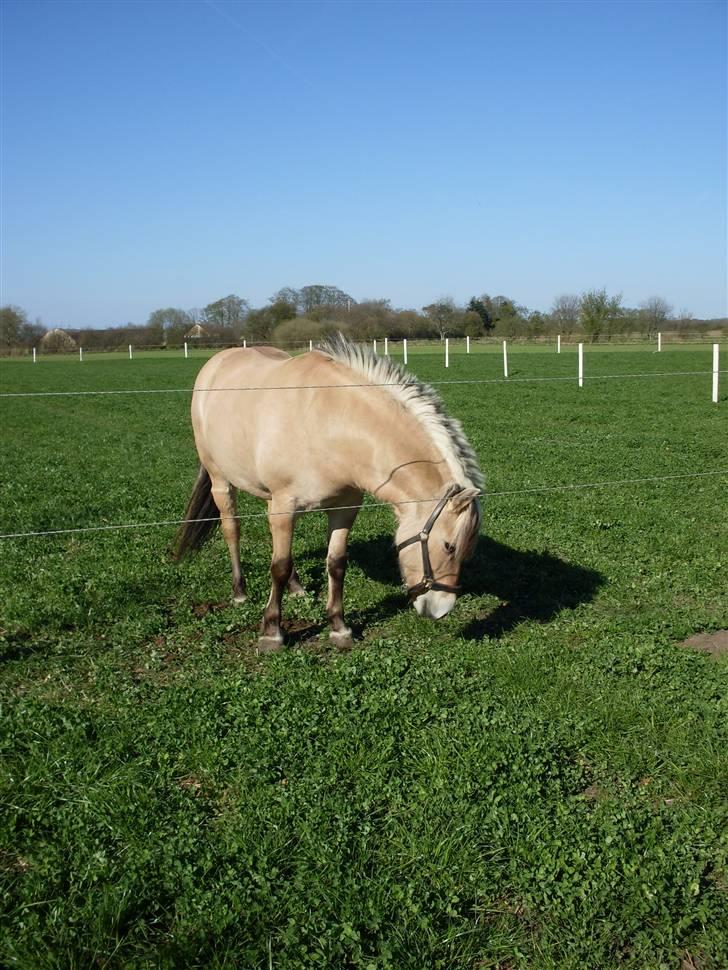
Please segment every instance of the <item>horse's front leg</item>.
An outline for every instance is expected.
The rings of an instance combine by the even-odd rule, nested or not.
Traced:
[[[329,538],[327,559],[328,585],[327,613],[331,625],[330,640],[341,649],[350,649],[353,644],[351,630],[344,621],[343,606],[343,588],[348,559],[347,548],[349,534],[358,513],[358,508],[347,508],[332,511],[328,513],[329,529]],[[347,504],[356,505],[361,501],[362,495],[353,497]]]
[[[295,514],[279,502],[271,500],[268,511],[273,550],[270,570],[272,583],[269,599],[264,612],[258,644],[259,652],[271,652],[281,648],[283,641],[283,635],[281,629],[281,608],[283,593],[292,575],[293,570],[292,551],[292,540],[295,521]]]

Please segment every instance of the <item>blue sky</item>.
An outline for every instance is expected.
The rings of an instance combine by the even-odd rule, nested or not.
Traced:
[[[547,310],[556,295],[604,286],[631,306],[656,293],[699,316],[726,315],[726,4],[722,2],[422,3],[242,3],[223,0],[84,2],[5,0],[2,5],[2,303],[16,303],[49,325],[96,326],[145,321],[150,311],[162,306],[199,307],[233,291],[259,306],[279,287],[322,282],[338,285],[356,298],[389,297],[395,306],[419,307],[446,293],[463,302],[478,292],[503,293],[532,308]]]

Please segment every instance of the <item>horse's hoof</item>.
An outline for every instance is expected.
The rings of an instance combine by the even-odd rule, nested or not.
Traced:
[[[266,654],[276,652],[282,649],[283,645],[283,636],[279,634],[275,636],[261,636],[258,641],[257,648],[257,654]]]
[[[306,591],[302,586],[297,588],[288,590],[288,595],[292,597],[299,598],[307,596]]]
[[[237,604],[241,604],[246,602],[248,598],[246,594],[242,593],[243,594],[238,594],[233,596],[233,602]]]
[[[341,651],[348,651],[352,649],[354,645],[353,637],[351,630],[346,630],[344,631],[331,631],[329,635],[329,639],[334,646]]]

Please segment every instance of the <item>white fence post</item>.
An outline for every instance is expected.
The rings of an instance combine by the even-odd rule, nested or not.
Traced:
[[[503,361],[504,377],[508,379],[508,363],[507,348],[507,344],[506,340],[503,340]]]
[[[184,343],[184,356],[186,360],[188,357],[188,345],[186,341]]]
[[[578,386],[583,388],[583,343],[578,343]]]
[[[407,342],[407,338],[404,338],[403,340],[404,360],[404,364],[407,365],[408,361]]]
[[[83,351],[82,347],[79,347],[79,359],[82,363],[83,359]]]
[[[34,346],[32,351],[33,357],[33,363],[36,363],[36,358],[37,360],[36,353],[36,349]]]
[[[657,348],[658,352],[661,352],[662,346],[662,333],[658,331],[657,338],[658,346]]]
[[[313,342],[311,338],[309,341],[309,351],[311,352],[313,349]]]
[[[389,356],[388,345],[388,339],[386,336],[384,339],[384,354],[385,356]]]
[[[243,349],[247,349],[247,342],[245,338],[243,341]]]
[[[470,336],[466,334],[466,353],[470,355]]]
[[[713,343],[713,364],[712,387],[712,403],[718,403],[719,377],[719,343]]]
[[[561,352],[561,334],[557,335],[557,353],[560,354]]]
[[[129,354],[129,358],[130,360],[133,359],[132,347],[131,343],[128,347]]]
[[[376,356],[377,353],[377,342],[375,338],[373,341],[373,351]]]
[[[449,369],[449,338],[445,337],[445,367]]]

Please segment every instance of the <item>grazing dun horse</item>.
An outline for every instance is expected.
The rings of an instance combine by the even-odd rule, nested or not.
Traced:
[[[461,564],[473,550],[479,529],[482,476],[474,453],[457,421],[447,416],[437,393],[387,358],[379,358],[338,336],[325,342],[320,349],[294,357],[271,347],[225,350],[212,357],[199,372],[192,399],[192,421],[201,467],[176,544],[176,557],[201,545],[220,520],[232,563],[234,600],[244,601],[246,590],[239,552],[240,523],[236,515],[237,489],[266,500],[272,541],[271,591],[263,616],[259,649],[268,652],[282,645],[281,608],[283,592],[303,593],[292,560],[292,538],[297,515],[321,507],[328,513],[328,612],[331,639],[342,648],[351,645],[351,632],[343,618],[343,593],[348,537],[365,492],[393,506],[398,522],[395,541],[402,575],[418,614],[435,619],[448,614],[456,601]]]

